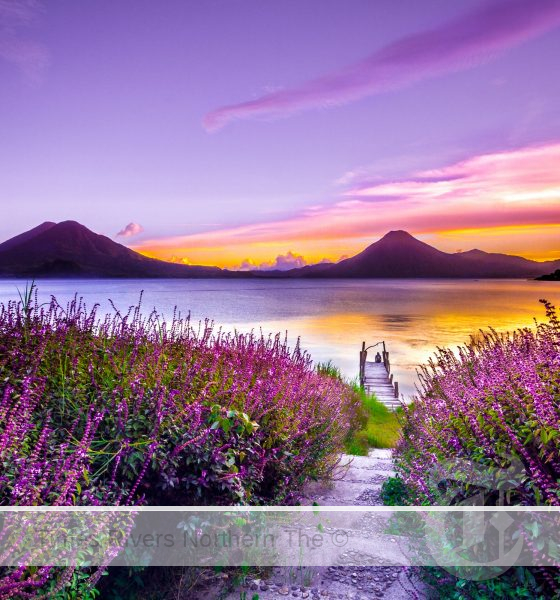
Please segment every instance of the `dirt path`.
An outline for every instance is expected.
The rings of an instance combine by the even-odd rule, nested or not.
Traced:
[[[321,600],[325,598],[361,600],[380,598],[391,600],[402,600],[412,598],[422,599],[426,597],[413,569],[397,566],[400,550],[396,539],[386,532],[378,517],[374,518],[358,514],[357,521],[347,544],[340,552],[334,565],[329,567],[309,567],[275,568],[267,579],[248,580],[246,584],[227,596],[227,600],[257,600],[276,600],[280,598],[307,598],[311,600]],[[366,457],[356,457],[344,456],[342,463],[351,465],[341,469],[334,481],[328,484],[311,484],[306,489],[304,504],[316,503],[323,506],[337,506],[360,505],[370,506],[381,505],[380,492],[383,481],[394,473],[390,450],[374,450]],[[388,566],[357,566],[364,555],[369,558],[374,557],[376,563]]]

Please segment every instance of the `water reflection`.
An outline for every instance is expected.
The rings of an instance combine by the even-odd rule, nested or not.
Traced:
[[[481,328],[492,327],[503,330],[532,325],[534,316],[542,318],[545,312],[537,300],[544,297],[560,305],[560,284],[553,282],[486,280],[476,281],[450,280],[334,280],[312,281],[140,280],[61,280],[39,281],[39,299],[46,302],[52,293],[62,302],[67,302],[77,291],[90,306],[99,302],[103,311],[111,309],[109,298],[122,310],[137,303],[140,291],[144,290],[144,310],[154,308],[170,316],[175,305],[184,313],[190,311],[195,320],[208,317],[227,328],[245,331],[262,328],[264,332],[288,331],[292,345],[298,337],[316,361],[333,360],[348,377],[356,377],[358,369],[358,352],[363,340],[370,344],[384,339],[391,354],[391,363],[402,392],[407,395],[414,392],[415,366],[426,361],[438,346],[456,346],[466,341]],[[25,282],[0,280],[0,301],[17,298],[16,288],[25,288]]]
[[[386,315],[380,315],[380,322],[384,325],[385,329],[390,330],[399,330],[406,329],[410,328],[411,324],[418,320],[420,318],[416,315],[401,315],[403,314],[395,315],[390,314]]]

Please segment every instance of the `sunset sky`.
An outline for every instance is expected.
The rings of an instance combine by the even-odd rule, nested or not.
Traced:
[[[560,257],[560,0],[166,0],[74,1],[0,0],[0,196],[3,208],[0,241],[45,221],[72,219],[148,255],[168,260],[233,267],[294,266],[352,255],[391,229],[403,229],[449,253],[473,248],[518,254],[541,261]]]

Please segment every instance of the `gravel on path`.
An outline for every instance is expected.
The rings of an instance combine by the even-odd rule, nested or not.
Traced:
[[[396,540],[383,532],[378,519],[369,519],[365,514],[355,535],[369,541],[376,551],[375,561],[379,566],[360,566],[360,556],[365,563],[370,556],[364,556],[362,543],[360,551],[351,548],[341,551],[336,564],[328,567],[275,567],[265,579],[247,579],[244,584],[226,596],[226,600],[277,600],[281,598],[306,598],[310,600],[336,599],[345,600],[366,600],[382,598],[388,600],[424,599],[428,597],[415,568],[395,565],[391,560],[391,546]],[[390,450],[375,449],[364,457],[343,456],[340,469],[331,483],[311,483],[306,487],[303,504],[317,503],[322,506],[347,506],[351,505],[370,506],[381,505],[380,492],[383,481],[394,473]]]

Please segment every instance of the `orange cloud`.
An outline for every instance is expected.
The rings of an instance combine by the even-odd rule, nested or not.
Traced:
[[[266,261],[259,264],[248,258],[242,261],[242,262],[238,269],[246,271],[253,270],[262,270],[260,271],[276,270],[285,271],[296,268],[300,268],[312,264],[334,262],[326,258],[319,261],[310,261],[301,255],[290,251],[285,254],[278,255],[273,261]]]
[[[547,241],[536,253],[543,259],[560,249],[554,239],[560,223],[560,142],[503,152],[475,156],[446,167],[413,173],[407,179],[371,184],[362,175],[360,180],[350,177],[350,185],[333,204],[316,205],[291,218],[196,234],[149,241],[135,249],[153,256],[188,255],[192,262],[233,266],[249,255],[253,261],[269,261],[293,247],[310,262],[318,262],[326,256],[335,260],[344,254],[353,254],[390,229],[405,229],[426,239],[437,238],[455,246],[441,249],[470,248],[470,240],[476,239],[483,250],[491,246],[494,251],[512,252],[511,236],[503,235],[504,228],[515,228],[515,253],[535,257],[535,232],[548,231]]]

